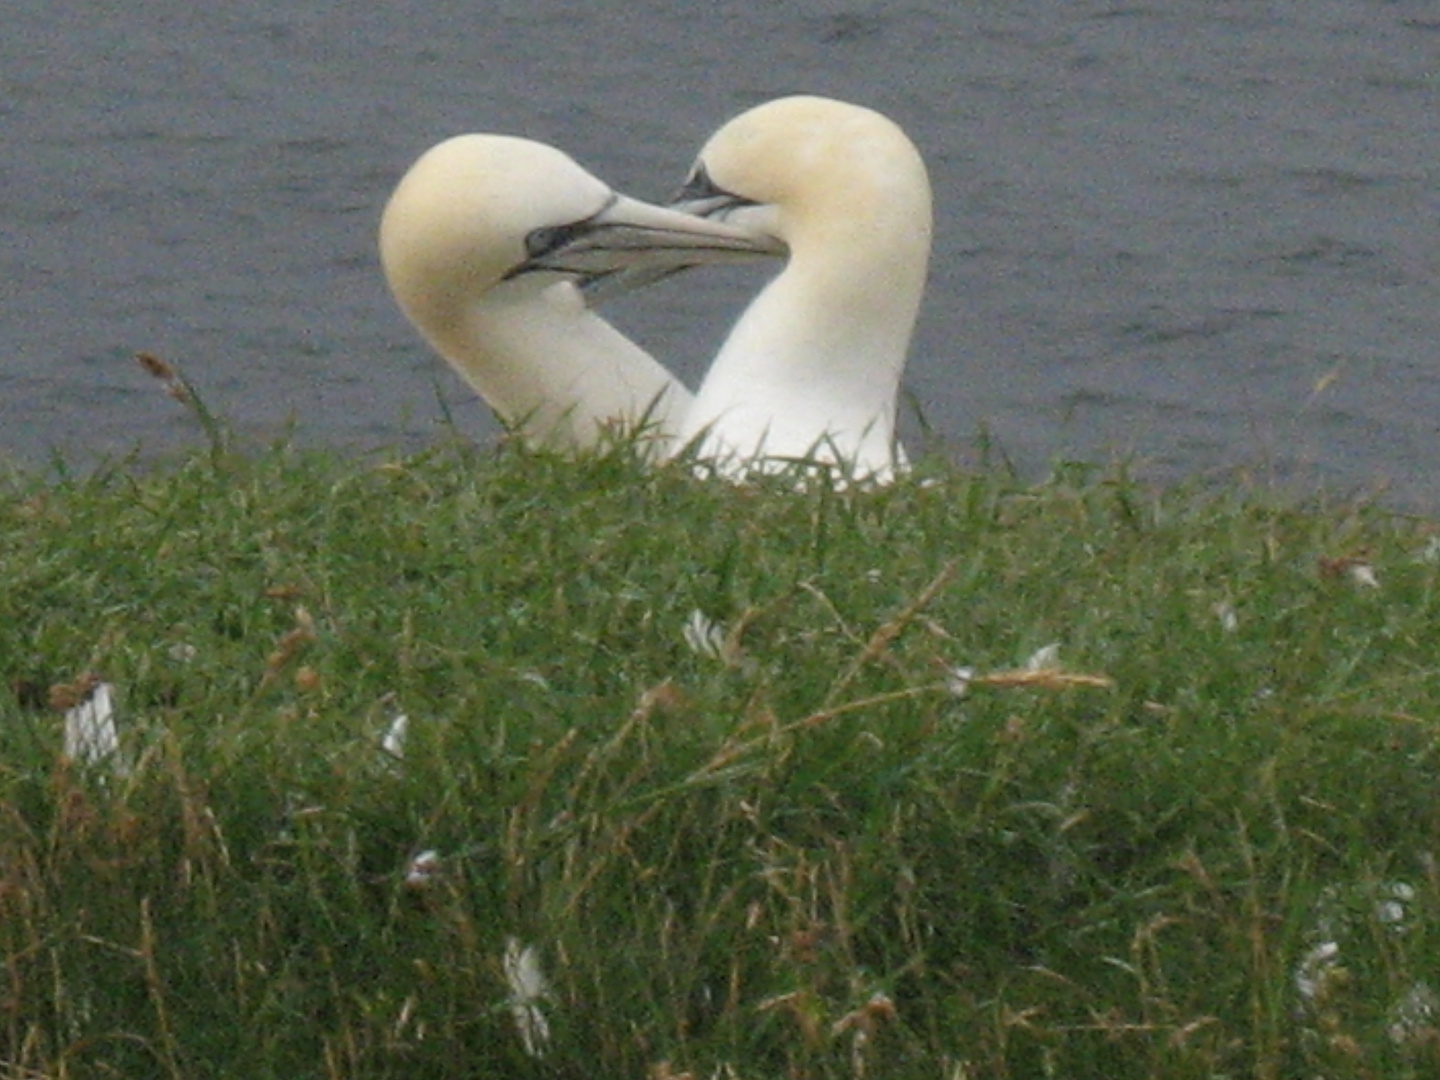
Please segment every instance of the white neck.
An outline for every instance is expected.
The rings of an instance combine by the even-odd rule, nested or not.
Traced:
[[[577,290],[567,282],[540,283],[521,280],[496,288],[479,299],[464,299],[414,320],[433,345],[508,424],[517,425],[529,441],[569,449],[593,446],[600,431],[617,425],[633,427],[643,423],[654,431],[659,451],[666,449],[690,405],[691,395],[660,363],[587,307]]]
[[[792,243],[794,254],[786,269],[762,291],[740,319],[718,355],[681,429],[682,442],[708,431],[701,454],[730,461],[737,470],[756,457],[842,459],[860,475],[889,476],[897,462],[894,423],[899,382],[924,285],[928,237],[902,234],[879,240],[873,230],[868,237],[801,237]]]

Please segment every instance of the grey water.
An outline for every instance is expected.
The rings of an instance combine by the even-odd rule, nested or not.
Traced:
[[[510,132],[557,144],[616,187],[652,200],[671,193],[710,130],[749,105],[793,91],[827,94],[880,108],[909,131],[931,168],[937,217],[931,279],[907,371],[907,389],[930,431],[966,461],[980,441],[1030,475],[1058,460],[1123,461],[1155,480],[1252,481],[1342,497],[1359,491],[1426,514],[1440,508],[1440,14],[1435,0],[956,0],[560,3],[543,0],[244,0],[224,5],[8,0],[0,59],[0,458],[85,462],[199,442],[193,421],[133,363],[139,349],[178,364],[214,410],[242,432],[362,451],[421,446],[451,424],[480,440],[496,431],[483,406],[420,341],[388,299],[375,256],[374,227],[391,186],[426,146],[461,131]],[[606,310],[693,386],[764,271],[694,271]]]

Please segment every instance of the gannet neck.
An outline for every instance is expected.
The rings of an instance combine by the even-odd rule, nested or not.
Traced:
[[[566,449],[585,449],[599,444],[605,433],[642,428],[657,453],[669,446],[694,397],[666,368],[590,309],[573,282],[536,277],[495,290],[482,299],[464,303],[444,325],[435,325],[426,336],[433,346],[500,415],[534,444]]]
[[[568,449],[593,447],[616,425],[648,424],[657,443],[674,437],[692,396],[662,365],[588,309],[574,282],[624,269],[664,272],[702,262],[774,252],[774,240],[753,237],[739,228],[644,204],[614,192],[560,151],[527,139],[474,133],[447,140],[423,154],[398,185],[382,214],[379,243],[382,265],[397,304],[425,338],[505,421],[534,443]]]
[[[696,176],[678,207],[702,208],[719,219],[776,237],[790,249],[789,263],[748,308],[721,349],[681,428],[682,442],[702,436],[701,453],[743,470],[756,458],[814,457],[848,464],[857,474],[886,479],[903,459],[895,443],[895,409],[899,383],[924,288],[931,235],[931,196],[924,164],[912,143],[894,123],[871,110],[822,98],[798,97],[769,102],[722,126],[700,152]]]

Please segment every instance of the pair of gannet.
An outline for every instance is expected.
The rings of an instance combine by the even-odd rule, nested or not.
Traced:
[[[380,255],[392,293],[408,318],[501,417],[535,443],[582,448],[595,445],[613,424],[645,424],[665,455],[693,445],[698,457],[732,478],[799,458],[842,466],[857,476],[885,481],[906,461],[894,435],[898,386],[924,286],[931,236],[930,188],[924,165],[912,143],[892,121],[871,110],[821,97],[801,96],[770,101],[731,120],[708,140],[676,202],[661,209],[615,193],[558,150],[526,140],[496,135],[461,135],[426,152],[402,180],[383,212]],[[786,265],[742,314],[694,397],[667,369],[589,309],[580,285],[606,278],[644,282],[699,263],[789,253]]]

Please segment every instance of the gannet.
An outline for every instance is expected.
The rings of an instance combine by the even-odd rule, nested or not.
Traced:
[[[594,447],[614,425],[645,426],[661,450],[677,430],[692,400],[689,392],[665,367],[588,308],[577,284],[627,267],[656,276],[701,262],[779,252],[776,241],[750,236],[741,228],[653,206],[616,193],[559,150],[524,138],[471,133],[452,138],[425,152],[401,180],[383,211],[379,233],[380,256],[389,287],[400,308],[428,342],[481,395],[499,417],[534,444],[572,450]]]
[[[871,109],[819,97],[799,96],[773,100],[735,117],[709,138],[673,207],[775,238],[789,248],[788,262],[743,313],[716,357],[680,427],[680,445],[695,440],[699,458],[714,461],[724,475],[737,476],[784,461],[802,458],[842,465],[856,477],[885,482],[906,460],[894,434],[898,386],[925,284],[932,229],[931,193],[925,166],[915,146],[896,124]]]

